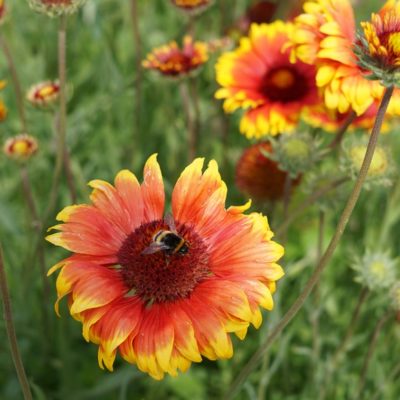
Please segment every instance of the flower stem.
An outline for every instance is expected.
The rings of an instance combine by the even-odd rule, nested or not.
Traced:
[[[351,194],[342,213],[334,234],[330,242],[328,247],[303,290],[290,308],[271,332],[264,342],[251,358],[234,381],[225,396],[226,399],[231,399],[236,393],[249,375],[263,358],[263,356],[275,340],[301,309],[316,283],[318,282],[326,266],[331,259],[336,248],[342,236],[359,197],[371,163],[387,108],[393,93],[394,87],[386,88],[386,89],[379,107],[368,145],[360,171]]]
[[[197,141],[198,131],[197,124],[198,126],[198,107],[194,103],[196,100],[191,98],[190,91],[190,82],[186,80],[180,83],[180,92],[182,100],[183,107],[186,119],[187,124],[188,138],[188,146],[189,150],[188,155],[189,163],[195,158],[196,154]],[[193,100],[193,107],[191,107],[192,100]]]
[[[59,183],[63,168],[66,145],[66,126],[67,120],[66,116],[67,112],[66,91],[66,31],[67,19],[65,15],[61,15],[59,23],[58,38],[58,57],[59,79],[60,88],[59,105],[59,113],[57,127],[58,136],[57,139],[57,148],[56,161],[53,176],[52,185],[49,197],[49,201],[44,220],[44,225],[54,208],[57,198]]]
[[[11,350],[13,360],[23,394],[25,400],[32,400],[32,397],[28,381],[21,356],[19,350],[16,334],[13,322],[11,304],[9,292],[7,284],[1,244],[0,245],[0,289],[3,306],[3,312],[7,334]]]
[[[319,399],[324,400],[328,392],[327,391],[332,381],[333,375],[337,370],[337,368],[342,358],[346,353],[349,341],[353,335],[355,328],[360,316],[361,309],[363,305],[368,298],[369,292],[367,288],[363,288],[361,291],[355,308],[350,319],[345,335],[336,350],[333,356],[324,380],[324,384],[321,391]]]
[[[362,393],[365,385],[369,364],[375,351],[377,346],[377,342],[382,329],[386,322],[391,318],[393,318],[393,312],[389,311],[380,318],[377,324],[371,337],[370,344],[366,355],[363,364],[362,370],[361,370],[359,382],[356,394],[357,395],[353,398],[358,400],[362,398]]]
[[[314,192],[301,203],[295,210],[290,213],[285,221],[276,229],[275,234],[279,236],[287,229],[290,224],[304,212],[313,204],[319,199],[323,197],[328,193],[341,185],[350,179],[346,177],[342,177],[329,183],[318,189]]]
[[[142,41],[139,26],[138,0],[131,0],[131,14],[133,37],[135,50],[136,64],[135,94],[134,115],[135,121],[133,133],[133,143],[135,143],[135,147],[136,149],[140,148],[140,144],[138,141],[141,136],[141,120],[142,98],[142,80],[143,75],[142,62]]]
[[[343,123],[338,130],[335,135],[335,137],[329,145],[328,148],[331,150],[333,150],[340,145],[343,139],[344,135],[350,126],[354,121],[356,119],[357,115],[353,110],[344,121]]]
[[[16,100],[18,111],[20,118],[21,126],[24,133],[28,133],[26,116],[25,114],[24,99],[22,90],[18,75],[12,54],[4,37],[1,33],[0,36],[0,45],[3,51],[5,58],[6,58],[11,75],[13,83]]]

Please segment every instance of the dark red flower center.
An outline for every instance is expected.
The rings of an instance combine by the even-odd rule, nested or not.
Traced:
[[[309,89],[307,78],[299,73],[295,68],[288,66],[274,68],[268,71],[262,81],[260,90],[269,100],[279,102],[286,103],[300,100],[308,93]]]
[[[169,302],[188,297],[200,281],[210,275],[208,248],[202,239],[192,228],[176,222],[176,234],[185,240],[188,250],[183,254],[165,250],[161,250],[151,254],[142,254],[153,243],[155,235],[161,231],[166,231],[170,229],[164,220],[158,220],[140,226],[128,236],[118,253],[121,274],[125,283],[134,294],[140,296],[147,304]]]

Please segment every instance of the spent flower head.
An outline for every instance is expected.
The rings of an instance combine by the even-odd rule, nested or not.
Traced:
[[[77,12],[80,7],[83,6],[86,0],[28,0],[29,5],[34,11],[42,13],[47,15],[51,17],[58,17],[62,15],[69,15]]]
[[[320,142],[309,134],[304,133],[290,135],[283,135],[277,138],[271,138],[273,152],[265,155],[278,163],[281,169],[288,172],[292,178],[296,178],[300,174],[309,170],[312,165],[320,159],[323,153],[320,149]]]
[[[356,49],[359,59],[359,63],[369,74],[369,78],[379,80],[385,86],[400,85],[400,1],[396,0],[388,0],[381,10],[377,14],[373,13],[370,21],[361,23],[363,30],[363,35],[359,35],[360,43]]]
[[[391,186],[393,182],[393,176],[396,170],[393,159],[392,153],[389,147],[383,144],[377,144],[367,176],[364,187],[369,190],[373,186]],[[344,140],[342,145],[343,149],[342,156],[340,162],[340,167],[343,172],[352,179],[356,180],[364,159],[368,144],[368,139],[367,135],[362,137],[349,137]]]
[[[371,290],[376,290],[387,289],[392,285],[396,278],[396,268],[399,260],[391,258],[389,254],[385,252],[372,252],[368,249],[363,256],[356,259],[352,266],[356,273],[355,281]]]
[[[3,150],[6,156],[12,159],[17,161],[24,162],[28,160],[36,153],[38,149],[38,145],[37,140],[33,137],[29,135],[25,134],[21,134],[7,139],[3,147]]]
[[[257,200],[266,200],[275,201],[283,198],[285,190],[285,184],[287,179],[288,173],[280,168],[278,163],[272,159],[273,155],[272,145],[268,142],[261,142],[251,146],[244,150],[236,166],[235,180],[238,187],[242,192]],[[292,189],[299,184],[301,178],[293,179],[292,185]]]

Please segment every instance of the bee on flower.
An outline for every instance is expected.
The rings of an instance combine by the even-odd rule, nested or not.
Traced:
[[[98,363],[111,371],[117,354],[156,379],[162,379],[166,373],[175,376],[179,371],[186,371],[193,362],[201,362],[203,357],[213,360],[231,358],[233,351],[230,333],[235,333],[241,340],[245,337],[250,323],[257,328],[261,325],[260,306],[271,311],[273,307],[272,293],[284,272],[277,262],[283,254],[283,248],[271,239],[273,235],[265,217],[257,213],[244,214],[250,205],[225,208],[227,189],[219,174],[216,162],[212,160],[202,173],[204,159],[196,159],[184,170],[173,189],[172,198],[172,213],[164,215],[165,197],[162,175],[155,154],[148,159],[144,169],[144,180],[141,185],[131,172],[124,170],[117,174],[114,185],[100,180],[90,181],[92,203],[67,207],[58,214],[59,224],[52,228],[60,232],[49,235],[46,239],[55,245],[63,247],[74,253],[52,267],[48,274],[58,271],[56,312],[60,300],[67,295],[71,315],[82,322],[84,339],[98,344]]]
[[[216,92],[215,97],[224,100],[224,109],[228,114],[240,109],[246,110],[240,122],[240,131],[249,138],[259,138],[265,135],[275,135],[293,131],[297,124],[304,108],[315,104],[319,101],[315,80],[315,68],[300,61],[293,64],[290,60],[290,54],[284,47],[293,28],[293,24],[277,21],[271,24],[251,25],[249,36],[241,39],[239,47],[233,51],[222,54],[216,65],[217,81],[222,87]]]
[[[28,161],[38,150],[38,145],[37,140],[33,137],[29,135],[25,134],[21,134],[14,137],[9,138],[5,143],[3,147],[3,151],[6,156],[11,159],[22,162]]]
[[[57,81],[45,81],[34,85],[29,88],[27,92],[26,97],[29,103],[36,107],[43,108],[47,108],[52,106],[58,101],[60,89],[59,82]]]
[[[196,41],[195,42],[191,36],[184,36],[182,47],[181,49],[175,40],[170,43],[154,49],[147,57],[142,64],[144,68],[158,71],[162,76],[177,77],[184,77],[197,70],[209,60],[209,50],[206,42]]]

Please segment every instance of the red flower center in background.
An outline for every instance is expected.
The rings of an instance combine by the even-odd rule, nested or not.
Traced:
[[[210,275],[209,262],[209,257],[206,244],[194,230],[188,226],[177,223],[177,233],[188,243],[189,251],[184,254],[168,254],[164,251],[159,251],[153,254],[143,254],[144,250],[152,243],[154,235],[161,230],[170,230],[163,220],[157,220],[140,226],[128,236],[118,253],[118,259],[121,266],[121,273],[125,284],[147,303],[165,303],[188,297],[200,281]]]
[[[269,70],[262,81],[260,89],[263,94],[270,100],[286,103],[299,100],[306,96],[309,91],[309,88],[307,84],[307,78],[301,75],[295,68],[288,67],[279,67]]]

